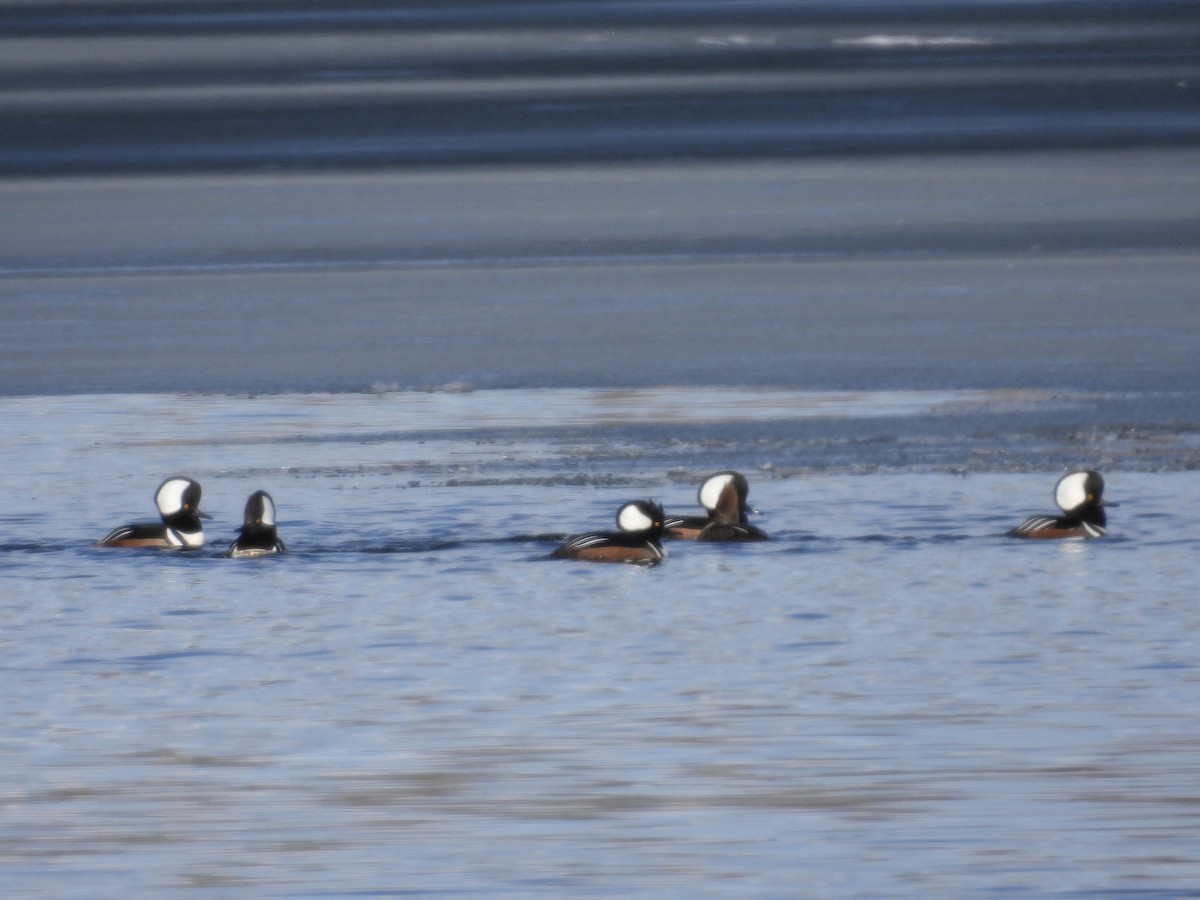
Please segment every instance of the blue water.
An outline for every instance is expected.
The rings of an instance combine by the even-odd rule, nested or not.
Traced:
[[[0,858],[4,892],[23,897],[166,896],[1182,897],[1200,892],[1196,511],[1200,504],[1198,123],[1195,3],[597,3],[222,4],[0,3],[0,660]],[[620,503],[644,495],[689,514],[704,475],[740,469],[771,541],[742,547],[672,543],[654,569],[546,560],[563,535],[610,528]],[[210,542],[193,555],[95,550],[89,544],[118,524],[152,519],[154,487],[177,472],[201,481]],[[1102,470],[1114,508],[1104,540],[1019,543],[1002,534],[1029,514],[1052,512],[1055,479],[1080,465]],[[249,493],[270,490],[291,555],[254,561],[223,559]]]
[[[1053,473],[1021,472],[1023,450],[980,457],[980,472],[958,468],[971,441],[927,435],[934,457],[906,466],[902,448],[935,414],[968,425],[1013,411],[982,393],[837,395],[676,390],[647,392],[559,391],[240,397],[139,395],[0,400],[9,438],[0,492],[4,497],[0,622],[6,668],[3,839],[7,889],[23,895],[92,896],[121,891],[265,896],[602,895],[847,895],[1010,893],[1027,896],[1183,895],[1200,879],[1194,834],[1197,676],[1195,577],[1197,478],[1188,470],[1135,471],[1139,441],[1108,433],[1072,440],[1078,460],[1110,456],[1111,536],[1097,542],[1021,543],[1000,535],[1027,514],[1050,509]],[[620,501],[645,494],[690,513],[701,474],[721,464],[743,468],[772,541],[759,545],[670,544],[667,562],[653,570],[545,560],[560,534],[608,527]],[[87,543],[120,522],[146,518],[159,477],[177,469],[202,481],[211,547],[193,555],[93,550]],[[289,557],[252,561],[221,559],[248,493],[261,487],[275,495]],[[786,463],[806,447],[802,425],[856,424],[892,466],[847,449],[803,470]],[[798,427],[797,446],[731,438],[694,448],[662,439],[658,404],[671,404],[684,427],[715,435],[773,424]],[[1193,436],[1159,437],[1177,461],[1200,453]]]

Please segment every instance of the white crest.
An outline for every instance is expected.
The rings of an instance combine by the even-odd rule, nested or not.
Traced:
[[[257,518],[263,525],[272,526],[276,525],[276,509],[271,497],[266,491],[258,491],[248,500],[246,512],[247,518]],[[258,510],[253,509],[257,501]]]
[[[1069,513],[1088,501],[1087,486],[1087,480],[1092,473],[1083,470],[1070,473],[1060,479],[1056,486],[1055,493],[1055,501],[1062,510]]]
[[[639,502],[635,501],[626,504],[621,507],[617,516],[617,524],[622,531],[631,532],[641,531],[651,528],[654,524],[653,518],[648,516]]]
[[[194,482],[190,479],[180,477],[176,477],[167,480],[161,485],[156,494],[155,500],[157,508],[162,516],[169,516],[181,511],[184,503],[183,497],[185,492]]]
[[[734,480],[735,472],[722,472],[708,478],[701,486],[698,495],[698,500],[703,507],[710,512],[716,511],[720,496],[726,486]]]

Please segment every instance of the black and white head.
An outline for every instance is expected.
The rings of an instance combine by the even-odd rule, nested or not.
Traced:
[[[747,501],[749,488],[747,479],[739,472],[733,471],[725,471],[714,474],[703,482],[698,492],[698,501],[710,514],[714,514],[719,504],[722,493],[728,485],[732,484],[737,494],[740,516],[748,511],[758,513],[758,510],[747,507]]]
[[[244,511],[244,525],[248,527],[259,526],[274,527],[276,523],[276,511],[274,503],[270,495],[266,491],[258,490],[248,498]]]
[[[1060,509],[1067,514],[1071,514],[1088,505],[1104,505],[1103,498],[1104,483],[1100,473],[1090,470],[1078,470],[1068,473],[1059,480],[1055,489],[1055,500]]]
[[[209,518],[199,508],[201,493],[200,484],[189,478],[177,476],[165,480],[156,491],[155,502],[161,516],[166,519],[182,513],[203,518]]]
[[[624,532],[636,532],[660,530],[663,526],[665,516],[662,507],[657,503],[651,500],[646,499],[627,502],[621,506],[617,513],[616,519],[618,527]]]
[[[748,494],[748,482],[741,473],[734,471],[724,471],[712,475],[701,484],[698,493],[698,503],[711,513],[716,510],[722,492],[728,484],[733,483],[743,505]]]

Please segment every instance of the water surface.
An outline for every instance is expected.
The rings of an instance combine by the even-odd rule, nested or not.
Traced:
[[[1199,889],[1196,606],[1200,236],[1196,3],[564,2],[394,4],[52,3],[0,1],[0,649],[6,676],[0,732],[0,851],[6,891],[22,896],[878,896],[1179,897]],[[620,503],[644,495],[688,514],[703,476],[730,467],[746,472],[770,542],[751,546],[676,545],[653,570],[545,560],[565,534],[608,528]],[[190,555],[94,550],[89,544],[118,524],[151,518],[156,484],[177,472],[199,478],[212,520],[207,548]],[[1103,470],[1115,507],[1108,538],[1090,542],[1015,542],[1002,533],[1029,514],[1051,512],[1054,480],[1079,465]],[[272,492],[291,555],[252,562],[223,559],[247,495]]]
[[[241,397],[144,395],[3,400],[10,451],[3,475],[0,626],[10,687],[6,694],[4,856],[10,890],[64,896],[115,892],[304,895],[787,895],[797,889],[847,896],[1004,891],[1027,896],[1109,896],[1152,886],[1165,896],[1188,892],[1200,877],[1189,788],[1197,766],[1194,572],[1195,435],[1037,432],[984,455],[969,429],[1022,414],[1088,408],[1089,398],[952,392],[863,395],[651,390],[647,393],[559,391]],[[702,473],[730,465],[746,470],[770,543],[737,547],[676,543],[655,570],[545,560],[565,532],[608,528],[620,501],[645,494],[688,513]],[[1113,531],[1101,542],[1025,543],[1001,535],[1026,514],[1049,510],[1054,473],[1021,471],[1058,439],[1075,459],[1108,459]],[[87,543],[120,522],[146,517],[157,480],[178,469],[202,480],[211,547],[192,555],[94,550]],[[260,487],[274,493],[290,556],[256,561],[221,559],[248,493]],[[837,452],[815,453],[805,427],[858,428]],[[927,447],[919,462],[907,463],[909,444]]]

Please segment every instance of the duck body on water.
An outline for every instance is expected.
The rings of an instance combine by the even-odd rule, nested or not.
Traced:
[[[276,516],[275,504],[269,493],[260,489],[249,497],[244,510],[244,520],[237,539],[230,546],[228,555],[233,558],[254,558],[275,555],[287,552],[287,548],[278,536],[275,522]]]
[[[1106,533],[1107,523],[1105,507],[1118,505],[1103,500],[1104,483],[1102,476],[1094,470],[1075,470],[1062,477],[1055,486],[1055,501],[1063,512],[1064,516],[1040,515],[1031,517],[1006,534],[1013,537],[1035,539],[1091,538],[1101,537]]]
[[[624,563],[640,565],[654,565],[664,560],[668,554],[661,544],[665,518],[661,505],[654,501],[644,499],[628,502],[620,507],[616,516],[619,531],[587,533],[573,537],[550,554],[550,558]]]
[[[663,538],[693,540],[699,543],[754,542],[769,540],[766,532],[748,522],[747,512],[758,512],[747,505],[748,481],[740,472],[723,470],[705,479],[698,491],[698,502],[707,510],[707,516],[666,516],[659,502],[649,499],[630,501],[619,507],[616,517],[618,532],[588,532],[571,537],[547,558],[654,565],[668,557],[662,545]],[[119,527],[92,545],[107,548],[147,548],[169,550],[197,550],[205,544],[201,519],[212,517],[199,510],[201,487],[194,479],[174,475],[163,482],[156,492],[155,501],[162,519],[161,523],[137,523]],[[1097,471],[1081,469],[1066,473],[1055,486],[1055,499],[1063,516],[1039,515],[1030,517],[1005,535],[1024,539],[1099,538],[1107,533],[1106,507],[1116,505],[1103,499],[1104,481]],[[287,553],[287,548],[276,532],[276,506],[269,492],[257,490],[248,499],[243,510],[243,523],[225,555],[232,558],[256,558]]]
[[[766,533],[748,522],[747,513],[753,511],[747,504],[749,485],[744,475],[735,471],[722,471],[709,476],[698,489],[697,501],[707,511],[705,516],[672,516],[667,518],[665,525],[665,536],[675,539],[710,541],[751,541],[768,539]]]
[[[202,491],[198,482],[182,476],[174,476],[165,480],[156,491],[155,502],[161,517],[160,523],[136,523],[119,527],[94,543],[96,547],[146,548],[177,550],[194,550],[204,546],[204,534],[201,519],[212,517],[198,510]]]

